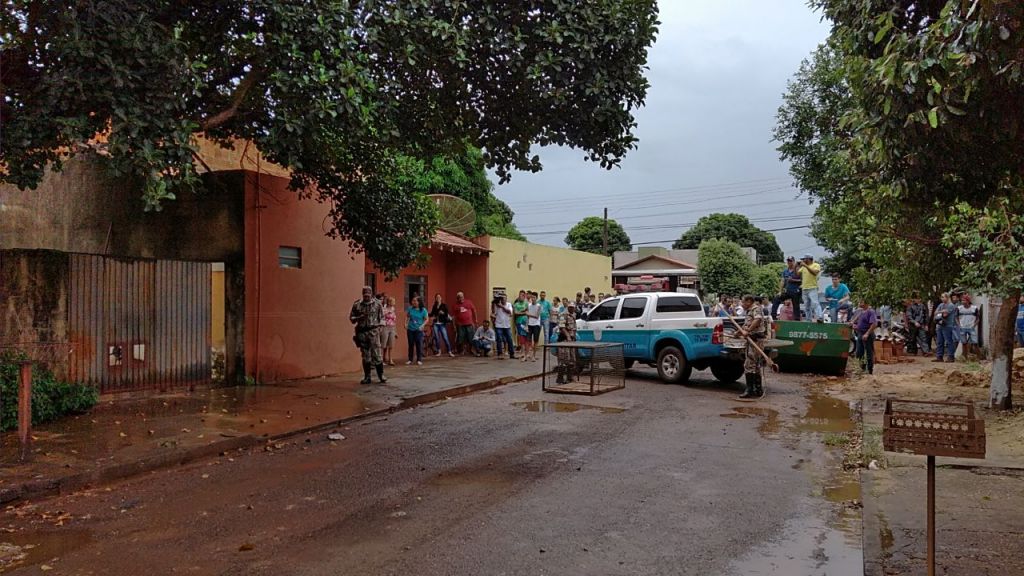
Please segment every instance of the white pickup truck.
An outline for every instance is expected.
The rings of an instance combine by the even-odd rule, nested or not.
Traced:
[[[669,383],[684,383],[690,378],[693,369],[710,369],[715,378],[724,383],[733,383],[743,375],[742,355],[725,348],[723,319],[706,317],[700,298],[696,294],[665,292],[620,295],[604,300],[577,321],[577,336],[580,341],[621,342],[627,369],[637,362],[655,366],[662,380]]]

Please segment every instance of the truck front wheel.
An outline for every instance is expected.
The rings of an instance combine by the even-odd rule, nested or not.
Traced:
[[[712,375],[719,381],[724,384],[730,384],[735,382],[744,374],[744,369],[742,364],[734,362],[715,362],[710,368]]]
[[[635,362],[635,359],[625,359],[624,362],[624,368],[628,370],[632,368]]]
[[[684,383],[689,380],[692,372],[692,368],[687,361],[683,352],[674,346],[667,346],[658,353],[657,369],[660,379],[665,382],[673,384]]]

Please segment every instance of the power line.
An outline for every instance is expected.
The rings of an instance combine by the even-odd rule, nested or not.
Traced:
[[[645,191],[639,191],[611,194],[562,197],[551,200],[541,200],[528,203],[529,207],[544,207],[549,208],[554,206],[569,205],[576,202],[583,201],[604,203],[616,199],[628,201],[634,200],[638,196],[648,197],[672,193],[690,195],[713,191],[722,191],[732,188],[738,189],[756,187],[762,187],[766,185],[773,186],[785,181],[791,181],[790,177],[769,178],[718,184],[669,188]]]
[[[788,201],[775,200],[766,202],[754,203],[747,203],[724,206],[713,207],[701,206],[701,211],[712,210],[717,211],[738,208],[745,208],[779,204],[783,202],[792,202]],[[653,217],[667,216],[690,215],[698,210],[687,210],[689,211],[665,212],[629,216],[617,219],[615,221],[621,221],[637,219],[645,219]],[[535,226],[537,227],[572,225],[576,224],[580,221],[562,221],[564,222],[549,223]],[[524,232],[531,227],[527,226],[519,229]],[[684,224],[673,224],[670,226],[680,226]],[[696,223],[687,225],[692,226]]]
[[[666,240],[651,241],[635,242],[631,242],[632,245],[661,244],[664,243],[672,243],[678,240],[678,238],[674,239]],[[810,228],[810,225],[804,225],[800,226],[788,227],[764,230],[764,231],[769,232],[774,232]]]
[[[627,230],[650,230],[676,228],[688,228],[694,226],[700,222],[687,222],[683,223],[656,224],[641,226],[631,226]],[[813,214],[800,214],[802,215],[772,217],[759,219],[750,219],[750,223],[776,222],[778,221],[797,220],[813,217]],[[523,234],[544,235],[559,234],[568,233],[570,230],[538,231],[520,230]]]
[[[699,205],[700,211],[715,211],[780,204],[790,202],[805,202],[805,200],[800,198],[795,198],[786,200],[782,199],[756,203],[748,203],[736,204],[725,206],[717,206],[702,204]],[[620,221],[658,216],[688,215],[699,210],[687,210],[685,211],[667,212],[661,211],[654,213],[640,214],[615,218],[616,221]],[[575,225],[579,221],[562,221],[564,222],[546,223],[538,226],[548,226]],[[674,205],[693,204],[692,200],[685,202],[671,203],[663,204],[662,206]],[[741,195],[746,196],[761,195],[770,191],[756,191],[758,192]],[[659,206],[646,204],[633,209],[649,208]],[[711,200],[727,199],[733,196],[727,196]],[[516,216],[521,215],[516,212]]]

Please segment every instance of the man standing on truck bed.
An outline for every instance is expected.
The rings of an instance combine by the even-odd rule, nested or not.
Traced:
[[[818,277],[821,271],[821,264],[815,263],[812,254],[805,254],[797,265],[796,270],[800,275],[802,280],[801,285],[803,304],[805,311],[803,320],[810,321],[824,322],[818,294]]]
[[[746,385],[746,389],[739,397],[740,399],[759,398],[763,397],[764,393],[761,370],[763,364],[763,360],[760,353],[755,346],[759,346],[766,336],[768,327],[762,307],[754,304],[754,297],[746,294],[743,298],[743,306],[748,312],[743,326],[740,330],[739,334],[747,339],[745,354],[744,369]]]

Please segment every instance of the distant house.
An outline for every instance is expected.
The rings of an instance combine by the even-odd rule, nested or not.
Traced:
[[[626,292],[653,286],[659,289],[670,291],[688,290],[698,292],[700,289],[698,271],[698,249],[669,249],[662,247],[642,247],[635,251],[618,251],[613,254],[613,285],[618,292]],[[741,250],[756,264],[757,254],[754,248],[746,247]]]

